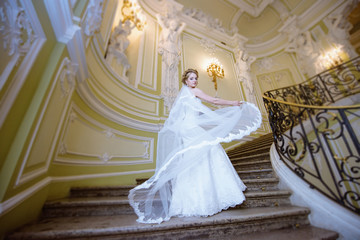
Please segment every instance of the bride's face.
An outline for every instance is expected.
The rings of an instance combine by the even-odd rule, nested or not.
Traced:
[[[195,88],[196,87],[198,82],[197,79],[197,75],[194,73],[190,73],[188,78],[186,80],[186,82],[185,80],[187,86],[193,88]]]

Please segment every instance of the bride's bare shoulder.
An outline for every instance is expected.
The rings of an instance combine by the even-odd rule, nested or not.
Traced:
[[[203,93],[204,92],[200,89],[198,88],[195,88],[191,89],[191,91],[195,96],[199,96],[198,95]]]

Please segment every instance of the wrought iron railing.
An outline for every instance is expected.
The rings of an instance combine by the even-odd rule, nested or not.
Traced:
[[[287,166],[312,187],[350,210],[360,214],[360,103],[360,57],[318,75],[301,84],[265,92],[263,98],[268,114],[270,123],[273,133],[275,146],[282,160]]]

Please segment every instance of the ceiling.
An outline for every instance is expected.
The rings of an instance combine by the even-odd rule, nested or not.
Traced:
[[[238,33],[248,39],[247,44],[256,44],[269,41],[279,34],[278,30],[282,27],[287,19],[292,16],[300,16],[314,8],[322,9],[335,4],[343,2],[344,1],[328,0],[325,1],[321,0],[175,0],[179,3],[184,6],[183,11],[187,9],[196,9],[206,15],[219,20],[219,22],[228,34]]]

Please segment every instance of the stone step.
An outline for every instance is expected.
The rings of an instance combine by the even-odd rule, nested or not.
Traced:
[[[289,191],[283,190],[279,190],[267,191],[265,190],[260,192],[258,191],[253,191],[245,192],[246,200],[243,204],[237,206],[237,208],[246,208],[265,207],[269,207],[273,206],[276,207],[283,206],[287,206],[291,204],[290,201],[289,197],[291,196],[291,192]]]
[[[251,239],[262,240],[304,240],[308,239],[315,240],[335,240],[339,238],[339,234],[333,231],[328,230],[311,226],[304,226],[302,227],[288,228],[262,232],[250,233],[238,235],[237,234],[232,236],[226,236],[226,240],[247,240]],[[208,238],[208,240],[216,240],[216,238]]]
[[[15,240],[24,239],[28,240],[55,239],[121,239],[130,240],[139,239],[143,240],[154,239],[226,239],[226,236],[234,236],[257,232],[288,228],[304,227],[309,225],[308,219],[309,209],[298,207],[286,206],[288,207],[235,209],[224,211],[209,217],[204,218],[200,217],[172,218],[168,221],[160,224],[143,224],[136,222],[136,215],[130,215],[104,216],[82,217],[73,217],[45,219],[41,220],[37,223],[23,227],[7,237],[8,240]]]
[[[70,198],[93,197],[99,197],[122,196],[128,196],[129,190],[135,187],[135,185],[130,185],[128,186],[112,186],[90,187],[75,187],[70,190]],[[247,189],[252,191],[257,190],[261,191],[263,187],[267,190],[275,190],[277,185],[279,181],[277,178],[271,178],[267,179],[244,179],[243,181],[247,187]]]
[[[107,197],[99,197],[69,198],[46,202],[43,207],[42,216],[44,218],[66,217],[75,216],[109,216],[125,214],[133,214],[133,210],[129,204],[128,198],[123,196],[111,196]],[[246,201],[242,204],[235,207],[236,208],[250,208],[259,207],[282,206],[290,205],[289,197],[292,192],[276,190],[274,191],[245,191]]]
[[[263,168],[265,169],[260,169],[242,170],[237,170],[237,172],[242,180],[244,181],[246,179],[253,179],[272,178],[276,178],[276,177],[272,168]],[[149,179],[147,178],[139,178],[137,179],[136,180],[136,184],[141,184],[147,180]]]
[[[243,162],[250,162],[260,160],[269,160],[269,153],[257,153],[259,154],[247,155],[239,157],[234,157],[230,158],[231,162],[234,164],[240,163]]]
[[[255,146],[265,145],[269,145],[270,146],[274,141],[274,139],[272,135],[270,135],[266,137],[263,136],[255,139],[251,141],[246,142],[235,148],[230,150],[230,152],[235,152],[244,149],[252,148]]]
[[[239,163],[233,164],[233,165],[236,170],[256,170],[268,169],[272,168],[271,161],[267,159],[263,159],[265,160],[254,160],[250,162],[246,161],[242,162],[237,162]]]
[[[76,197],[74,198],[85,197],[93,197],[114,196],[128,196],[129,190],[135,187],[136,186],[108,186],[106,187],[103,186],[99,187],[79,187],[71,188],[70,193],[70,197]]]
[[[133,210],[129,204],[128,198],[124,196],[110,196],[108,197],[99,197],[71,198],[61,199],[53,201],[46,202],[43,207],[42,212],[42,218],[55,218],[60,217],[83,216],[111,216],[125,214],[134,214]]]
[[[273,171],[273,169],[263,169],[259,170],[255,169],[256,170],[247,170],[241,171],[243,170],[238,170],[237,172],[239,176],[242,180],[249,179],[255,179],[270,178],[274,178],[276,177]]]
[[[265,153],[265,152],[269,153],[271,145],[265,144],[267,145],[252,146],[254,147],[242,149],[241,148],[240,146],[235,152],[235,150],[231,150],[227,152],[227,154],[229,157],[230,158],[239,156],[243,155],[247,155],[259,153]]]
[[[242,179],[242,180],[247,187],[247,190],[250,191],[261,191],[278,190],[278,186],[279,180],[278,178],[262,178],[260,179]]]

